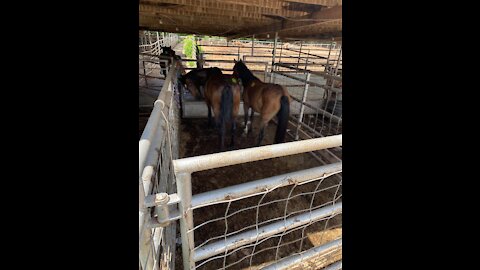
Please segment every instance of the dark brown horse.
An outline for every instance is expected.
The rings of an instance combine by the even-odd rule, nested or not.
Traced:
[[[245,133],[248,133],[248,126],[253,120],[254,112],[260,113],[261,119],[260,131],[257,145],[260,145],[264,136],[264,130],[270,120],[276,115],[278,118],[278,125],[275,137],[275,143],[280,143],[284,142],[289,116],[289,107],[291,100],[288,91],[282,86],[277,84],[265,83],[252,74],[252,73],[241,60],[239,61],[235,61],[234,70],[233,74],[241,79],[244,89],[243,97],[245,120]],[[252,108],[250,119],[248,122],[248,114],[249,108]]]
[[[204,98],[204,88],[208,79],[212,74],[220,72],[221,74],[221,70],[217,68],[202,68],[200,69],[196,69],[189,72],[185,75],[181,76],[180,79],[181,83],[187,86],[187,88],[194,97],[199,100]]]
[[[178,62],[181,62],[181,58],[178,54],[177,56],[176,53],[171,47],[172,46],[168,46],[164,47],[161,47],[162,51],[160,54],[160,58],[163,59],[168,59],[168,65],[172,64],[169,58],[171,57],[175,58]],[[166,69],[166,65],[164,62],[160,62],[160,66],[163,74],[166,78],[167,75]]]
[[[200,69],[191,71],[181,78],[181,82],[185,83],[190,92],[197,98],[201,98],[200,86],[205,88],[204,95],[208,110],[208,125],[212,127],[212,109],[213,111],[216,125],[219,130],[220,146],[220,150],[224,151],[224,141],[226,126],[226,124],[231,123],[231,147],[233,148],[235,144],[235,139],[236,123],[235,119],[238,114],[242,88],[241,84],[239,79],[232,75],[224,75],[219,68],[208,68],[206,69]]]

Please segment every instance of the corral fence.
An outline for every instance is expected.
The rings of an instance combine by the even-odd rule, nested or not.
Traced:
[[[174,269],[175,246],[176,230],[175,223],[167,227],[160,227],[155,225],[156,210],[151,208],[152,202],[148,200],[153,194],[176,193],[175,178],[171,161],[178,158],[179,151],[178,146],[179,108],[178,94],[176,75],[178,71],[176,67],[172,65],[166,78],[161,91],[154,105],[139,142],[139,257],[140,269]]]
[[[139,80],[140,102],[140,107],[151,109],[153,102],[158,96],[169,69],[169,63],[172,59],[166,56],[160,55],[162,51],[161,47],[168,46],[174,48],[180,41],[178,34],[153,32],[149,31],[142,31],[139,36]]]
[[[299,141],[179,159],[178,154],[178,140],[180,92],[176,77],[179,71],[173,60],[140,140],[139,190],[140,194],[139,211],[139,269],[175,269],[183,266],[183,269],[304,269],[341,269],[342,162],[341,157],[342,136],[341,131],[341,88],[337,88],[335,82],[341,82],[341,76],[332,69],[321,72],[286,63],[274,61],[271,70],[265,73],[265,80],[287,85],[293,99],[291,113],[289,135]],[[317,157],[323,165],[308,169],[251,181],[198,194],[192,194],[191,173],[267,159],[283,157],[303,153],[309,153]],[[215,216],[195,216],[195,211],[213,208],[222,209],[222,214]],[[182,266],[175,266],[175,243],[182,245]],[[180,224],[180,235],[177,241],[177,219]],[[207,238],[202,237],[207,231],[211,232]],[[280,68],[293,71],[285,72]],[[237,222],[241,218],[245,222]]]
[[[273,41],[266,41],[253,39],[249,40],[233,40],[229,41],[220,38],[216,39],[212,38],[198,38],[197,45],[202,48],[202,57],[205,67],[218,67],[225,71],[232,71],[228,64],[233,62],[233,58],[240,60],[247,61],[254,66],[251,70],[259,72],[265,70],[271,72],[273,67],[274,63],[281,62],[300,67],[308,68],[315,71],[328,71],[332,69],[337,69],[337,73],[341,71],[342,62],[341,55],[341,45],[336,42],[320,43],[308,43],[301,41],[289,42]],[[268,67],[258,69],[266,63]],[[286,72],[292,72],[287,69],[282,69]]]
[[[204,48],[203,52],[197,54],[203,59],[204,67],[217,66],[227,73],[231,72],[234,64],[233,58],[242,59],[253,73],[265,82],[277,83],[286,87],[291,95],[292,99],[290,119],[288,134],[296,140],[322,137],[331,135],[342,134],[342,51],[341,44],[334,42],[325,43],[283,42],[278,42],[255,40],[234,40],[228,41],[223,38],[209,38],[207,39],[197,39],[197,45]],[[207,112],[203,103],[196,101],[190,101],[189,107],[183,108],[184,117],[205,117]],[[337,148],[336,155],[329,150],[319,152],[328,155],[330,160],[340,161],[341,149]],[[182,59],[182,61],[194,61],[199,59]],[[240,115],[244,114],[242,105],[240,107]],[[214,48],[211,52],[205,48]],[[291,56],[293,51],[296,56]],[[286,54],[289,50],[290,56]]]
[[[139,38],[139,53],[146,53],[151,54],[158,55],[162,52],[160,47],[166,47],[170,46],[173,49],[180,41],[179,36],[176,34],[170,33],[145,31],[140,33]]]

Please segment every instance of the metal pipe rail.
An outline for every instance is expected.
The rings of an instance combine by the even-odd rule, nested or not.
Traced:
[[[325,59],[326,60],[327,58],[323,56],[313,54],[300,51],[289,48],[284,48],[287,50],[300,53],[305,54],[307,55],[316,57],[321,59]]]
[[[341,260],[328,266],[323,269],[324,270],[341,270],[342,268],[342,262]]]
[[[202,61],[206,62],[210,62],[227,63],[234,63],[234,61],[233,60],[229,60],[213,59],[203,59]],[[249,61],[246,63],[259,64],[264,64],[268,62],[263,61]],[[184,58],[186,59],[181,59],[182,62],[190,62],[197,61],[197,59]]]
[[[296,255],[290,256],[272,264],[271,264],[261,270],[283,270],[290,269],[291,267],[304,261],[312,259],[318,256],[325,256],[332,252],[341,248],[342,246],[342,240],[341,238],[325,244],[318,247],[312,248],[305,252]],[[341,261],[328,266],[328,269],[332,270],[335,269],[341,269]],[[326,270],[327,268],[323,269]]]
[[[275,176],[267,178],[244,183],[194,195],[192,198],[192,209],[203,207],[209,205],[222,203],[242,198],[254,194],[258,194],[264,191],[289,185],[293,183],[300,185],[308,182],[313,179],[317,179],[322,177],[340,172],[342,169],[342,162],[335,163],[313,168]]]
[[[309,72],[316,75],[323,76],[323,77],[339,81],[342,81],[342,77],[337,76],[333,76],[326,73],[325,72],[313,71],[305,69],[301,69],[296,67],[293,67],[284,63],[275,63],[276,66],[279,66],[303,72]]]
[[[228,166],[267,159],[281,157],[329,148],[341,146],[342,144],[342,134],[332,136],[301,141],[270,145],[251,148],[218,153],[180,159],[173,161],[174,170],[176,174],[183,173],[189,173]]]
[[[323,115],[324,115],[328,118],[332,118],[330,119],[335,120],[338,122],[342,121],[342,118],[338,117],[339,116],[334,115],[331,113],[319,108],[317,108],[313,106],[306,102],[301,102],[303,101],[293,96],[291,96],[292,99],[312,109],[316,110]]]
[[[342,89],[340,88],[334,88],[334,87],[322,84],[319,84],[311,81],[307,81],[306,79],[299,78],[292,75],[287,74],[283,71],[273,71],[273,73],[281,75],[298,81],[310,84],[311,85],[323,88],[327,90],[329,90],[336,93],[342,93]],[[311,73],[311,71],[308,71],[308,73]],[[322,76],[324,75],[319,75]]]

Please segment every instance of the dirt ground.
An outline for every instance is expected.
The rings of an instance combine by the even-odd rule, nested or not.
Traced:
[[[315,181],[304,185],[284,187],[272,191],[262,198],[261,195],[233,202],[229,205],[225,203],[194,210],[194,227],[213,219],[221,219],[201,226],[195,230],[195,246],[214,242],[223,239],[224,235],[244,229],[254,229],[258,210],[258,222],[265,224],[273,219],[282,220],[286,215],[303,213],[309,209],[311,203],[313,208],[330,203],[341,194],[341,186],[339,187],[337,178],[329,177],[322,181]],[[225,263],[228,269],[256,269],[276,259],[282,258],[299,251],[303,251],[322,244],[341,236],[341,214],[332,218],[308,225],[303,231],[302,228],[273,237],[256,245],[251,245],[226,256]],[[277,158],[203,171],[192,174],[192,193],[196,194],[263,178],[318,166],[322,165],[309,154],[305,153],[281,158]],[[182,119],[180,135],[180,157],[190,157],[218,152],[218,136],[216,130],[206,128],[207,119]],[[259,118],[254,119],[254,132],[246,137],[242,136],[242,120],[240,116],[237,120],[238,126],[236,137],[236,149],[253,147],[258,135]],[[270,123],[266,130],[264,141],[262,145],[272,144],[276,128],[276,124]],[[224,256],[220,258],[213,260],[203,265],[198,269],[213,269],[222,268],[224,263]],[[181,249],[178,245],[176,255],[176,269],[183,269]],[[324,190],[314,194],[315,190]],[[251,206],[256,206],[246,210],[244,209]],[[250,260],[252,256],[252,262],[250,268]],[[197,262],[197,266],[203,262]]]

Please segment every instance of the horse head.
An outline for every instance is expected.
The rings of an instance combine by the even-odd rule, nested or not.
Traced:
[[[201,96],[200,91],[197,86],[197,84],[191,73],[192,71],[184,75],[179,76],[179,80],[188,90],[197,100],[201,99]]]

